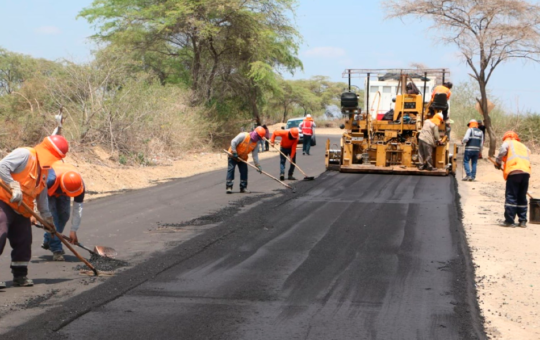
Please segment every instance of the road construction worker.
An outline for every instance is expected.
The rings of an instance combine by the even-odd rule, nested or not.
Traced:
[[[296,163],[296,150],[299,139],[299,129],[294,127],[287,130],[278,130],[274,131],[271,138],[270,142],[274,147],[276,137],[281,137],[280,148],[280,180],[284,181],[285,177],[286,159],[285,155],[291,159],[293,163]],[[296,180],[293,175],[295,168],[294,164],[291,163],[289,168],[287,180]]]
[[[432,102],[435,97],[436,94],[444,93],[447,97],[447,100],[450,100],[451,94],[451,90],[453,86],[454,85],[450,82],[446,82],[442,84],[444,85],[440,85],[436,86],[433,90],[431,96]],[[442,112],[444,120],[446,121],[449,117],[448,116],[448,107],[447,106]],[[434,111],[430,106],[430,112],[434,113]]]
[[[462,141],[462,144],[465,144],[465,149],[463,161],[463,165],[466,173],[466,177],[462,181],[474,181],[476,177],[477,163],[479,156],[479,154],[483,144],[483,135],[482,131],[478,127],[478,122],[473,119],[468,122],[468,128]],[[469,163],[472,163],[470,168]]]
[[[251,152],[255,166],[259,169],[259,173],[263,170],[259,163],[258,154],[258,142],[266,137],[266,130],[261,126],[257,126],[253,132],[242,132],[233,139],[231,141],[231,145],[228,151],[233,155],[228,157],[228,167],[226,181],[226,193],[232,193],[233,184],[234,178],[235,168],[237,165],[240,173],[240,192],[243,193],[247,191],[248,179],[248,171],[247,164],[241,161],[242,160],[247,162],[249,153]]]
[[[299,126],[299,130],[302,132],[303,136],[303,155],[310,155],[310,150],[312,137],[314,134],[314,129],[316,125],[311,115],[307,114],[306,118],[304,120]]]
[[[77,231],[80,225],[82,215],[85,192],[85,188],[82,177],[73,165],[60,161],[54,163],[49,171],[47,181],[49,209],[51,211],[56,229],[59,233],[63,233],[65,226],[70,218],[70,208],[71,210],[71,228],[70,235],[71,243],[78,243]],[[43,249],[50,250],[53,254],[53,261],[64,261],[64,252],[61,241],[53,235],[46,232],[44,238],[42,245]],[[71,198],[75,199],[71,208]]]
[[[28,264],[31,258],[31,251],[32,235],[30,218],[32,214],[20,203],[24,202],[33,212],[35,198],[41,217],[47,222],[54,223],[48,204],[46,185],[48,171],[54,163],[64,158],[70,148],[66,139],[61,136],[49,136],[44,138],[43,142],[32,148],[17,148],[0,161],[0,179],[11,188],[12,194],[0,188],[0,254],[2,254],[7,238],[12,248],[11,257],[11,266],[14,286],[33,286],[33,281],[27,278],[28,272]],[[5,283],[0,283],[0,287],[5,287]]]
[[[423,127],[419,135],[419,160],[421,164],[419,167],[420,170],[433,170],[433,154],[435,147],[439,144],[440,140],[439,127],[443,121],[443,117],[441,113],[438,113],[430,119],[425,119]]]
[[[527,216],[527,194],[531,170],[530,155],[530,151],[525,145],[521,143],[517,134],[513,131],[507,131],[503,137],[503,143],[500,148],[496,161],[495,168],[503,170],[503,176],[506,181],[504,222],[502,222],[502,226],[511,227],[515,226],[514,222],[517,214],[519,222],[518,227],[526,228]],[[504,166],[501,165],[504,161]]]

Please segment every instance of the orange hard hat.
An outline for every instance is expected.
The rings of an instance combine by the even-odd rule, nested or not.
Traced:
[[[520,141],[519,137],[516,132],[512,131],[508,131],[504,134],[503,139],[504,142],[507,139],[511,139],[515,140]]]
[[[266,129],[264,128],[265,127],[260,126],[256,127],[255,131],[256,131],[260,138],[265,138],[266,134]]]
[[[67,140],[62,136],[58,135],[53,135],[44,138],[42,142],[34,147],[35,150],[38,156],[39,163],[42,168],[50,168],[54,162],[58,161],[64,158],[69,150],[69,144]]]
[[[296,127],[294,127],[290,129],[290,133],[291,135],[294,139],[298,139],[299,135],[299,129]]]
[[[84,186],[83,181],[81,176],[78,172],[74,171],[67,171],[61,175],[60,180],[60,185],[62,190],[66,195],[70,197],[74,197],[78,196],[84,192]]]

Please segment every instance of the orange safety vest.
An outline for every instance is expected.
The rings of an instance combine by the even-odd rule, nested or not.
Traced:
[[[56,177],[54,184],[49,188],[48,189],[48,196],[53,196],[58,197],[62,194],[60,194],[56,192],[60,184],[61,175],[69,171],[73,171],[78,173],[78,172],[74,166],[70,164],[65,163],[62,161],[58,161],[54,163],[53,162],[52,169],[55,171]],[[63,194],[66,195],[66,193],[62,191]]]
[[[259,142],[255,142],[251,141],[251,138],[250,133],[245,132],[246,136],[243,142],[236,146],[238,157],[246,161],[248,160],[248,156],[250,152],[251,152],[257,147],[258,143]],[[232,153],[232,147],[229,147],[229,153]]]
[[[451,90],[448,88],[442,85],[439,85],[435,87],[432,93],[432,99],[434,98],[435,94],[444,93],[448,94],[447,95],[447,99],[450,99],[451,94]]]
[[[525,173],[531,173],[530,156],[529,151],[525,145],[520,142],[516,140],[508,140],[509,146],[507,155],[503,159],[504,165],[503,174],[505,181],[511,172],[519,170]]]
[[[313,126],[313,121],[309,119],[306,119],[303,121],[302,132],[305,135],[312,135],[313,133],[313,129],[312,124]]]
[[[27,204],[33,211],[34,207],[34,201],[36,198],[46,186],[46,180],[48,175],[48,171],[43,169],[40,170],[36,152],[33,148],[27,148],[31,153],[26,166],[22,172],[16,174],[12,173],[12,177],[15,181],[19,182],[23,193],[23,202]],[[13,208],[17,212],[28,218],[32,215],[21,205],[20,206],[16,203],[10,203],[11,195],[5,190],[0,190],[0,199]],[[38,177],[39,173],[41,177]]]

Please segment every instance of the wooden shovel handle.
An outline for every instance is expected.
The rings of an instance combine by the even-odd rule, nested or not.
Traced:
[[[70,243],[65,240],[60,233],[57,232],[54,225],[49,224],[48,222],[42,219],[40,215],[35,213],[23,200],[20,204],[21,204],[26,211],[34,217],[38,221],[50,232],[56,236],[74,255],[86,265],[94,272],[95,276],[99,276],[97,270],[85,259],[72,247]],[[12,194],[10,187],[6,185],[3,181],[0,181],[0,186],[9,193]]]
[[[285,183],[281,181],[280,180],[264,171],[261,170],[260,172],[265,175],[269,177],[283,185],[288,188],[293,190],[294,192],[294,188]],[[253,165],[246,161],[245,161],[239,157],[235,159],[238,160],[244,163],[253,168],[259,172],[259,169]],[[231,153],[230,153],[226,150],[222,150],[231,157],[233,157]]]
[[[291,158],[290,158],[286,155],[278,148],[270,143],[270,144],[273,148],[277,150],[293,165],[306,177],[308,177],[308,176],[298,165],[293,162]],[[267,142],[270,142],[265,138],[263,139]]]

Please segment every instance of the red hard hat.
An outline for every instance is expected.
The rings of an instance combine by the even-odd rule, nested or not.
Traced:
[[[516,132],[512,131],[508,131],[504,134],[503,139],[503,141],[510,138],[515,140],[520,141],[519,137]]]
[[[71,197],[75,197],[80,195],[84,191],[84,187],[82,177],[78,172],[74,171],[67,171],[61,175],[60,181],[60,185],[62,190],[67,196]]]
[[[298,139],[299,135],[299,131],[298,128],[294,127],[290,129],[290,132],[292,136],[294,139]]]
[[[65,157],[69,150],[69,144],[68,142],[63,136],[59,135],[54,135],[47,137],[44,139],[48,139],[51,145],[61,158]]]
[[[260,126],[257,126],[255,130],[260,137],[261,138],[265,138],[266,134],[266,129],[264,127]]]

